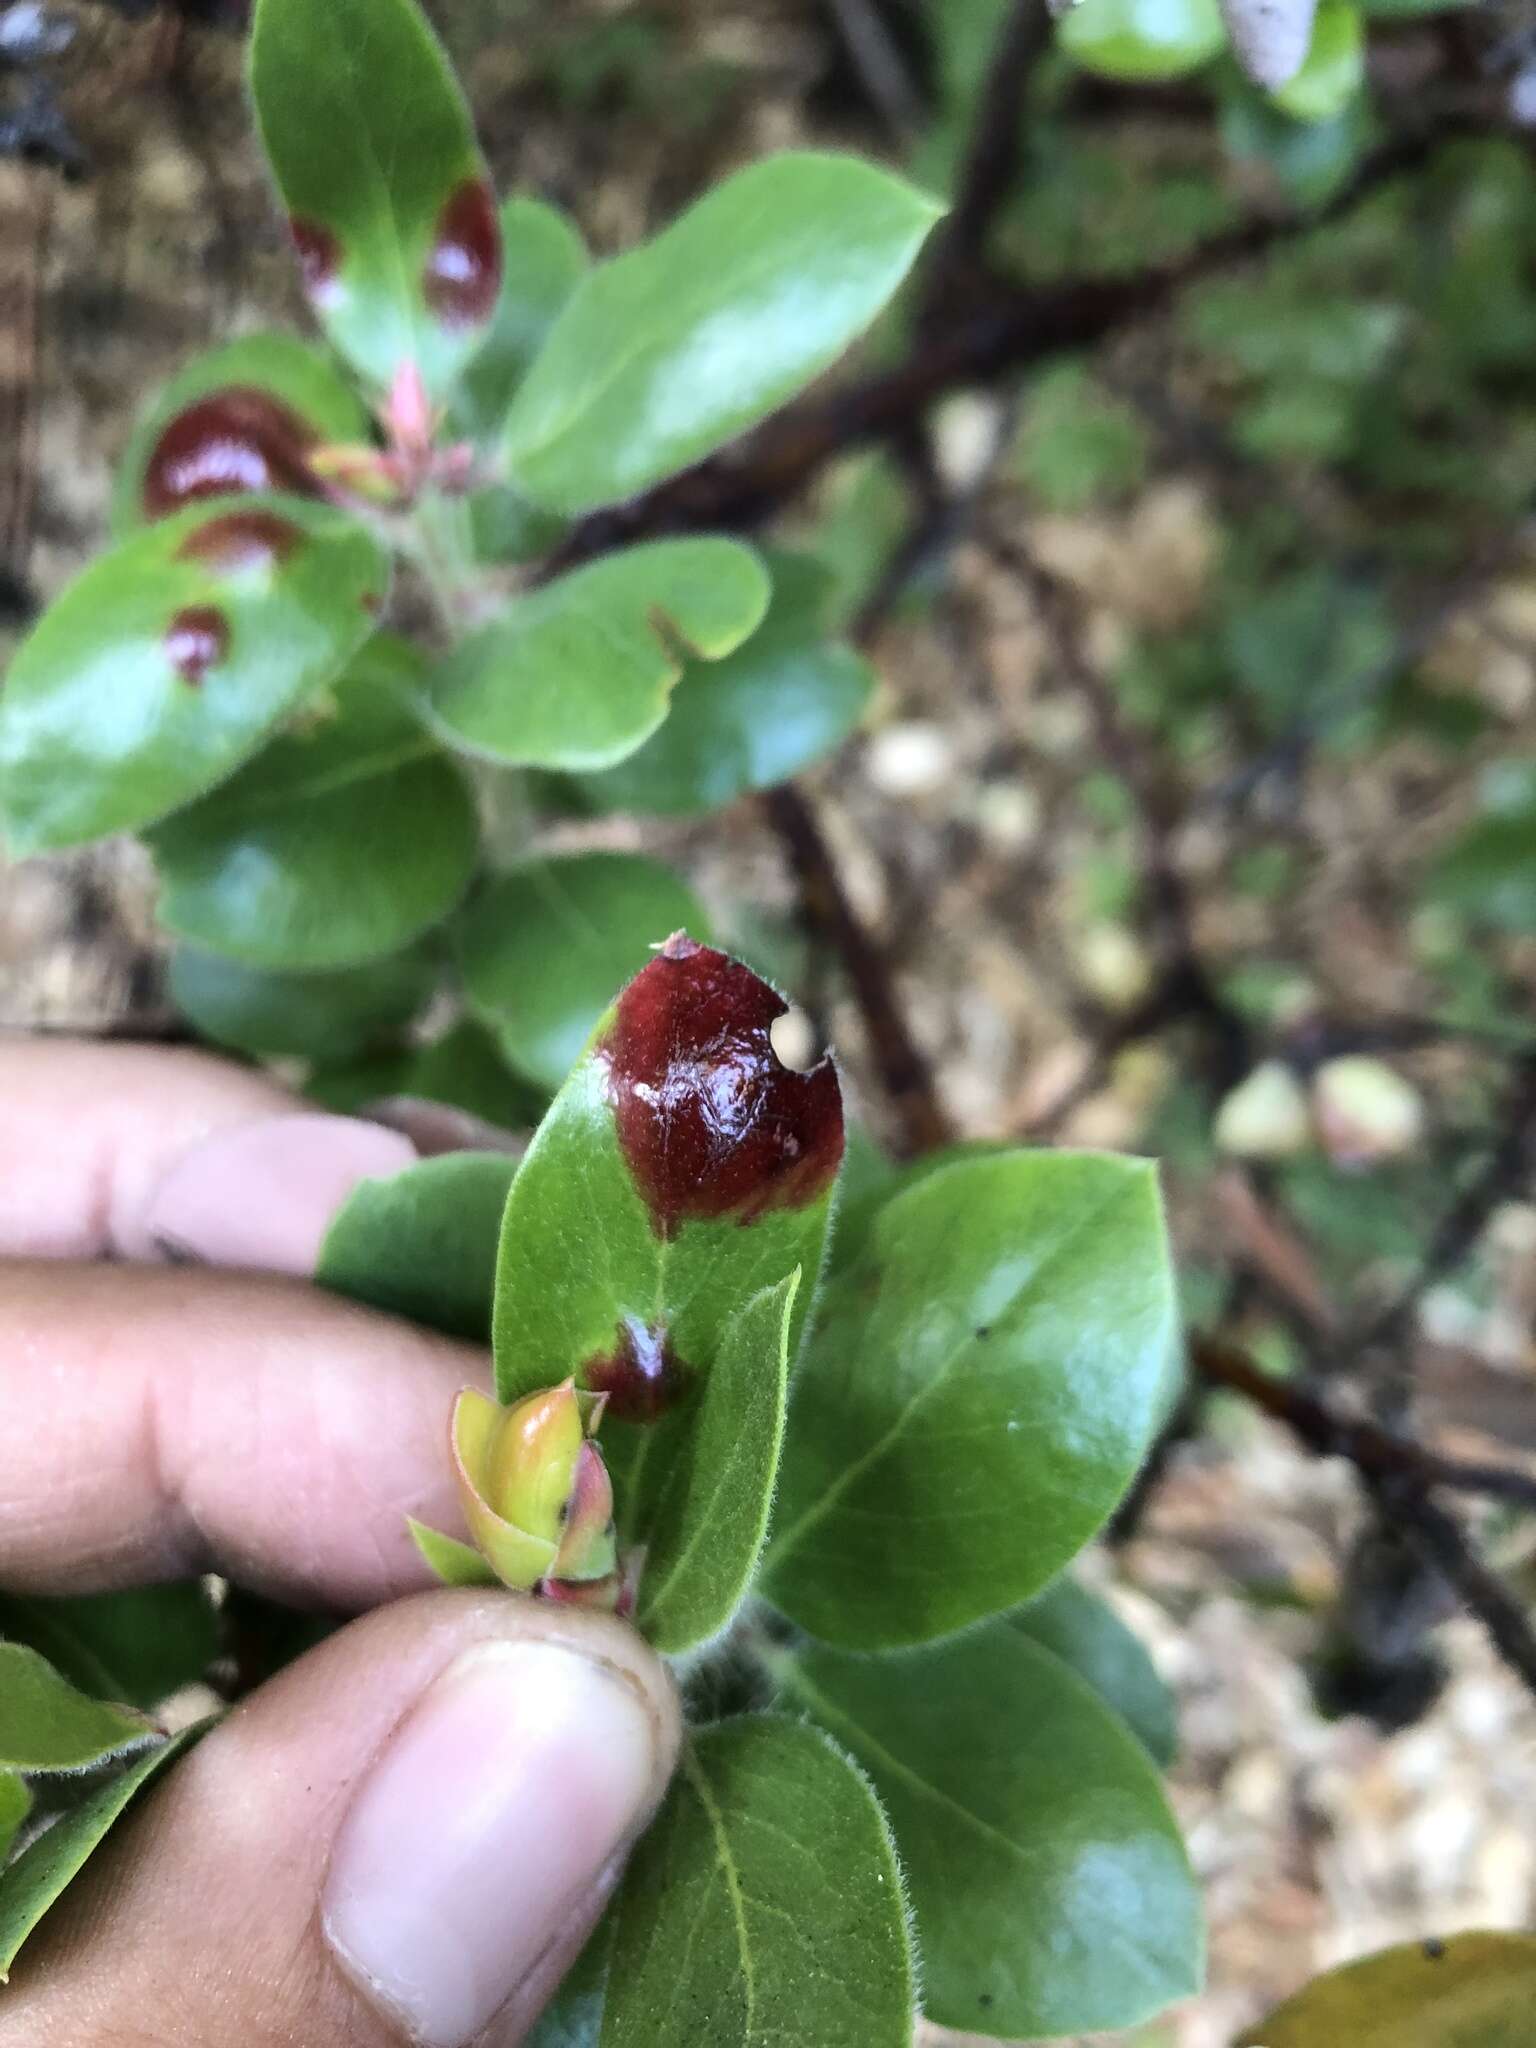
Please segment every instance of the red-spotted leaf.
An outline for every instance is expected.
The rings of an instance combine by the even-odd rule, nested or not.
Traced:
[[[0,701],[0,805],[12,851],[23,855],[149,825],[224,780],[264,742],[283,718],[334,678],[369,633],[387,587],[388,561],[376,540],[347,516],[326,505],[280,496],[201,501],[135,535],[85,570],[46,613],[13,660]]]
[[[502,273],[501,237],[495,204],[461,92],[424,17],[411,0],[258,0],[251,41],[251,79],[261,136],[282,198],[310,302],[333,341],[370,382],[385,390],[408,362],[417,365],[431,394],[443,393],[479,346],[495,311]]]
[[[283,491],[314,498],[324,495],[307,457],[320,444],[358,442],[370,431],[367,414],[357,395],[320,351],[284,334],[255,334],[228,343],[188,363],[155,398],[137,423],[119,467],[113,502],[113,529],[123,534],[199,499],[236,493]]]
[[[832,1194],[844,1147],[839,1079],[829,1059],[805,1074],[784,1067],[773,1048],[769,1027],[788,1005],[751,971],[717,951],[676,934],[621,993],[547,1114],[513,1183],[502,1231],[494,1322],[497,1386],[504,1401],[573,1374],[579,1386],[610,1396],[601,1439],[615,1477],[621,1535],[644,1536],[661,1479],[690,1456],[701,1392],[734,1316],[751,1297],[803,1271],[787,1342],[792,1360],[822,1259]]]

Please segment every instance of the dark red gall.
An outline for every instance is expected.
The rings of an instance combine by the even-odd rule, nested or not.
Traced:
[[[770,1027],[789,1007],[756,974],[723,954],[677,934],[625,989],[598,1053],[605,1063],[620,1145],[659,1235],[668,1239],[688,1220],[730,1217],[745,1224],[772,1210],[809,1204],[829,1189],[843,1156],[844,1128],[839,1084],[830,1058],[804,1074],[783,1066],[770,1041]]]
[[[578,1376],[585,1390],[608,1395],[608,1413],[622,1421],[651,1424],[676,1405],[688,1388],[692,1372],[672,1351],[665,1331],[651,1327],[637,1317],[627,1316],[619,1324],[613,1351],[588,1360]]]
[[[278,565],[288,558],[304,537],[301,529],[291,521],[263,507],[244,511],[231,511],[209,520],[185,537],[177,551],[178,558],[198,561],[217,574],[230,574]]]
[[[305,456],[318,437],[298,414],[270,394],[256,387],[230,386],[205,395],[176,414],[160,433],[148,459],[141,489],[144,510],[155,519],[199,498],[243,492],[284,491],[310,496],[321,496],[321,485],[309,468]]]
[[[439,319],[449,326],[478,326],[490,319],[500,290],[502,270],[501,234],[493,196],[484,179],[469,179],[457,186],[443,207],[423,274],[423,290],[427,303]]]
[[[227,654],[230,636],[228,620],[214,607],[194,606],[179,610],[171,620],[164,639],[165,650],[173,668],[182,681],[194,689],[200,687],[208,671]]]

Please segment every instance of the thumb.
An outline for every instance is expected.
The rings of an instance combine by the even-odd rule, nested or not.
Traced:
[[[22,1956],[0,2008],[0,2048],[47,2040],[87,2048],[148,2039],[165,2048],[391,2048],[409,2040],[434,2048],[511,2048],[523,2039],[598,1916],[627,1848],[653,1812],[675,1758],[679,1723],[671,1679],[634,1633],[611,1618],[501,1595],[442,1591],[405,1600],[353,1623],[258,1691],[176,1766],[113,1836]]]

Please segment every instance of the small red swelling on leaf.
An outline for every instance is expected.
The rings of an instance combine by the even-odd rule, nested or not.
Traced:
[[[490,319],[500,290],[502,271],[501,233],[493,196],[484,179],[469,179],[457,186],[443,208],[424,271],[423,290],[427,303],[445,326],[479,326]]]
[[[340,249],[337,239],[331,231],[318,223],[295,216],[289,220],[289,230],[298,261],[304,288],[311,301],[320,306],[331,303],[337,295],[339,286]]]
[[[729,1218],[747,1224],[770,1210],[808,1205],[828,1190],[842,1161],[844,1130],[839,1084],[830,1057],[806,1074],[784,1067],[770,1041],[770,1026],[789,1006],[748,968],[678,932],[621,993],[610,1029],[597,1050],[605,1065],[621,1148],[661,1238],[672,1238],[684,1221]]]
[[[294,522],[261,507],[219,515],[198,527],[183,540],[177,550],[178,558],[198,561],[217,574],[225,575],[280,566],[306,538]]]
[[[580,1372],[584,1386],[607,1397],[609,1412],[619,1420],[645,1424],[654,1422],[673,1407],[687,1389],[691,1376],[689,1368],[673,1353],[665,1331],[651,1327],[637,1317],[627,1316],[619,1326],[614,1351],[587,1361]]]
[[[213,607],[195,606],[182,609],[174,615],[167,630],[164,645],[172,667],[183,682],[193,688],[200,687],[207,673],[227,652],[230,638],[228,622],[220,611]]]
[[[155,519],[199,498],[243,492],[285,491],[312,497],[322,495],[321,486],[305,458],[317,437],[297,413],[269,393],[255,387],[231,386],[209,393],[174,415],[162,430],[147,460],[141,490],[144,510]]]

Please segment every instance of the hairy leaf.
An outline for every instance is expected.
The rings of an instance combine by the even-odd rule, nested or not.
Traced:
[[[321,1248],[315,1277],[320,1285],[381,1310],[476,1343],[489,1339],[500,1226],[516,1162],[502,1154],[454,1152],[418,1163],[393,1177],[361,1181],[337,1214]]]
[[[466,638],[431,677],[427,701],[435,725],[455,746],[505,764],[572,770],[605,768],[629,754],[662,724],[687,652],[712,663],[739,646],[761,621],[770,595],[767,575],[753,552],[730,540],[708,538],[658,541],[603,557],[519,599],[501,619]]]
[[[1126,1723],[1158,1766],[1166,1768],[1173,1760],[1177,1744],[1174,1702],[1143,1645],[1105,1600],[1064,1576],[1036,1599],[1007,1617],[1014,1627],[1073,1669]]]
[[[202,1678],[219,1649],[219,1618],[201,1581],[191,1581],[88,1595],[48,1598],[0,1592],[0,1636],[29,1646],[48,1660],[71,1684],[100,1699],[153,1709],[175,1691]]]
[[[865,1780],[824,1735],[804,1725],[770,1716],[735,1719],[701,1731],[692,1740],[666,1803],[631,1858],[617,1903],[600,2048],[854,2048],[909,2048],[916,1996],[898,1866],[886,1821]]]
[[[477,818],[458,766],[444,756],[407,707],[402,687],[413,672],[409,649],[381,639],[354,664],[327,713],[286,735],[226,786],[156,829],[150,840],[163,885],[158,914],[168,929],[204,948],[260,968],[279,971],[327,971],[358,966],[407,947],[452,910],[466,891],[478,852]]]
[[[87,1696],[68,1682],[35,1650],[18,1642],[0,1641],[0,1768],[31,1773],[80,1770],[155,1739],[156,1729],[143,1715]]]
[[[683,927],[707,936],[707,919],[693,894],[668,870],[647,859],[623,854],[594,853],[523,862],[486,886],[474,900],[461,925],[461,962],[467,996],[474,1011],[494,1032],[507,1059],[530,1080],[552,1092],[561,1085],[617,988],[639,970],[670,933]]]
[[[211,1724],[204,1722],[133,1758],[126,1768],[39,1835],[0,1874],[0,1984],[6,1982],[20,1948],[143,1786],[196,1742]]]
[[[843,1138],[840,1090],[830,1061],[803,1075],[784,1068],[771,1047],[770,1025],[788,1006],[757,976],[718,952],[677,936],[621,993],[552,1106],[522,1163],[507,1204],[498,1271],[494,1342],[499,1395],[507,1402],[572,1373],[581,1387],[610,1396],[601,1431],[626,1539],[644,1538],[658,1515],[658,1497],[692,1457],[699,1431],[722,1429],[726,1418],[700,1400],[741,1304],[801,1270],[788,1341],[792,1360],[821,1261]],[[591,1248],[593,1257],[572,1258],[572,1244]]]
[[[251,81],[260,133],[286,211],[310,304],[335,344],[374,385],[387,389],[403,364],[416,364],[432,394],[445,391],[485,337],[497,303],[502,268],[500,230],[494,202],[461,92],[423,15],[411,0],[257,0],[251,43]]]
[[[788,1696],[811,1712],[866,1768],[889,1812],[910,1884],[924,1966],[924,2010],[942,2024],[1012,2039],[1130,2026],[1198,1987],[1203,1948],[1197,1888],[1155,1772],[1143,1750],[1082,1680],[1004,1620],[949,1642],[894,1660],[867,1660],[813,1647],[781,1661]]]
[[[801,1271],[797,1270],[747,1302],[728,1323],[702,1394],[696,1430],[686,1456],[678,1458],[658,1499],[636,1612],[638,1626],[659,1651],[679,1655],[723,1631],[748,1591],[767,1530],[787,1407],[790,1320]]]
[[[766,1565],[769,1595],[811,1633],[858,1648],[886,1648],[928,1640],[1020,1603],[1042,1589],[1101,1525],[1137,1471],[1163,1415],[1176,1331],[1174,1291],[1155,1173],[1145,1162],[1094,1154],[1014,1152],[962,1160],[910,1186],[879,1210],[861,1249],[833,1280],[794,1391],[776,1522]]]
[[[288,496],[201,501],[133,536],[90,565],[46,612],[11,663],[0,705],[0,805],[12,851],[20,856],[148,825],[220,783],[257,749],[283,718],[335,678],[368,634],[387,583],[387,563],[379,544],[351,520],[330,508]]]
[[[850,157],[793,152],[751,165],[715,188],[656,239],[590,273],[556,320],[511,409],[506,442],[514,480],[535,500],[572,514],[624,499],[699,458],[768,413],[840,355],[872,322],[905,277],[940,210],[932,200],[883,170]]]
[[[597,808],[680,815],[717,809],[743,794],[788,780],[838,745],[855,728],[875,682],[870,665],[848,645],[826,638],[834,578],[809,557],[781,554],[769,558],[774,592],[765,619],[743,647],[709,667],[690,661],[673,691],[665,721],[635,753],[605,772],[580,778],[582,799]]]

